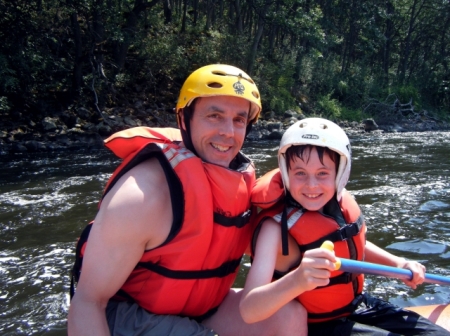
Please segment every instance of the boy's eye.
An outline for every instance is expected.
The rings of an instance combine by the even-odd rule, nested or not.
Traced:
[[[322,177],[326,177],[330,176],[331,173],[329,173],[331,172],[326,170],[324,171],[319,172],[319,173],[318,175]]]

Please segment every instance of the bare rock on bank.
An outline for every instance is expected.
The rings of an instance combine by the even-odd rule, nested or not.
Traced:
[[[70,151],[92,151],[104,148],[103,140],[115,132],[135,126],[162,127],[177,127],[176,117],[172,107],[161,105],[150,106],[146,101],[138,101],[129,106],[121,107],[106,108],[100,113],[82,107],[75,110],[67,110],[48,116],[36,116],[31,120],[12,118],[5,120],[0,118],[0,155],[39,152]],[[403,117],[396,116],[395,120],[386,120],[386,113],[377,114],[371,119],[366,119],[360,122],[336,121],[349,135],[361,135],[372,133],[422,131],[450,130],[449,124],[436,119],[426,111],[416,112],[410,108],[407,113],[401,109]],[[256,124],[252,126],[252,130],[247,137],[248,141],[271,140],[280,140],[286,129],[297,121],[309,116],[290,110],[279,116],[270,111],[263,114]]]

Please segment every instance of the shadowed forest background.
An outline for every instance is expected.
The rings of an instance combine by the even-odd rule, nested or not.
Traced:
[[[145,100],[148,105],[169,110],[175,105],[178,92],[185,78],[198,67],[212,63],[223,63],[238,66],[251,75],[261,91],[264,110],[281,113],[288,109],[340,119],[359,120],[377,112],[368,108],[374,102],[394,103],[388,99],[398,98],[399,103],[412,103],[416,111],[425,110],[437,117],[447,119],[450,114],[450,0],[159,0],[0,0],[0,114],[3,120],[36,119],[65,110],[76,111],[80,106],[99,112],[105,107],[132,106],[139,100]]]

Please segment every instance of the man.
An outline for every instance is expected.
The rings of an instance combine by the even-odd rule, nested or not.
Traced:
[[[251,214],[250,193],[255,177],[253,165],[240,151],[247,133],[260,114],[261,106],[258,89],[249,76],[238,68],[226,65],[210,65],[199,69],[190,75],[182,87],[176,109],[181,135],[175,129],[156,129],[140,128],[120,132],[107,140],[107,145],[124,160],[109,181],[94,224],[90,226],[89,240],[84,249],[82,270],[69,312],[68,325],[70,335],[134,335],[292,335],[304,332],[306,325],[297,323],[299,314],[306,313],[298,303],[291,302],[269,319],[250,325],[243,321],[239,312],[240,292],[231,288],[236,275],[240,259],[249,243],[253,228],[248,224]]]

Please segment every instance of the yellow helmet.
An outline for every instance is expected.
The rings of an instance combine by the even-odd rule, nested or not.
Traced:
[[[239,97],[248,100],[251,104],[250,114],[248,120],[249,123],[255,123],[260,115],[261,109],[261,104],[260,95],[257,87],[253,80],[243,71],[233,66],[221,64],[215,64],[202,67],[193,72],[185,81],[181,89],[179,98],[176,107],[176,112],[178,116],[182,109],[190,105],[194,99],[200,97],[219,96],[223,95]]]

